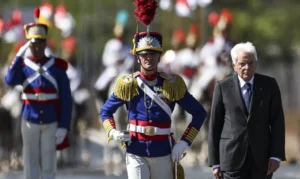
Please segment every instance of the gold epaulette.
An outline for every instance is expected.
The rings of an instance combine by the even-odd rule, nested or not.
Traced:
[[[175,101],[179,100],[183,98],[187,90],[186,84],[185,83],[183,79],[179,75],[173,74],[160,73],[160,76],[165,79],[163,83],[163,95],[168,99],[171,101]]]
[[[136,72],[132,74],[128,74],[124,75],[118,79],[116,85],[114,89],[114,95],[123,100],[128,101],[132,99],[135,96],[139,94],[137,86],[138,86],[137,84],[136,77],[139,76],[140,73],[138,72]]]

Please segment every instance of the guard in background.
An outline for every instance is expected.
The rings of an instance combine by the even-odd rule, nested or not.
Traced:
[[[147,31],[138,33],[134,35],[132,54],[136,56],[137,60],[140,65],[140,71],[130,74],[125,75],[118,80],[112,94],[101,109],[100,115],[108,135],[108,141],[113,140],[123,142],[126,149],[126,166],[129,179],[174,179],[174,172],[178,177],[175,166],[177,166],[185,149],[190,146],[194,139],[197,135],[206,116],[206,112],[202,106],[187,90],[184,80],[178,75],[171,75],[157,71],[159,61],[163,51],[162,46],[162,35],[157,32],[149,32],[149,24],[153,20],[157,6],[155,0],[145,3],[138,0],[134,4],[138,7],[135,11],[136,16],[147,26]],[[192,120],[188,125],[180,140],[176,143],[171,136],[171,115],[176,103],[180,105],[193,116]],[[128,131],[121,131],[116,129],[115,121],[113,115],[118,108],[124,104],[126,105],[129,118]],[[146,6],[148,11],[144,12]]]
[[[96,105],[98,109],[102,106],[109,96],[113,93],[113,89],[119,77],[120,77],[131,72],[132,67],[134,63],[134,56],[130,52],[131,48],[131,44],[126,41],[126,37],[128,32],[128,21],[129,13],[124,10],[119,10],[116,15],[115,24],[113,29],[113,33],[114,37],[108,40],[105,45],[103,50],[102,59],[102,65],[105,67],[96,81],[94,86],[98,98],[96,101]],[[125,152],[117,142],[113,141],[108,144],[104,146],[103,155],[104,172],[106,176],[112,175],[119,176],[126,171],[126,168],[121,164],[125,162]],[[125,107],[121,107],[115,112],[114,116],[115,122],[120,129],[125,129],[127,124],[126,115],[126,111]]]
[[[231,64],[230,51],[234,45],[234,43],[229,37],[229,30],[233,20],[233,17],[231,13],[228,9],[222,9],[219,14],[215,12],[211,12],[208,16],[208,20],[209,24],[213,27],[212,36],[204,45],[199,53],[201,64],[199,67],[197,75],[195,77],[190,89],[191,94],[203,105],[207,112],[207,117],[198,136],[195,140],[194,144],[194,151],[197,152],[197,158],[196,162],[200,164],[207,164],[208,160],[208,126],[210,118],[210,113],[213,97],[214,88],[217,81],[219,81],[231,75],[233,70]],[[205,161],[205,163],[201,162]]]
[[[129,73],[134,62],[134,58],[130,53],[130,45],[124,40],[127,35],[128,31],[127,27],[128,21],[128,16],[129,16],[128,12],[124,10],[121,10],[117,13],[115,21],[115,25],[113,29],[113,33],[114,37],[110,39],[106,42],[103,50],[102,59],[102,64],[104,68],[95,83],[94,86],[95,89],[99,98],[99,101],[97,101],[97,106],[101,106],[111,93],[116,81],[119,76],[125,73]]]
[[[22,85],[23,89],[22,98],[23,102],[22,113],[22,121],[21,128],[23,144],[24,170],[25,179],[36,179],[40,178],[47,179],[54,179],[56,171],[56,149],[62,149],[68,146],[66,135],[70,125],[72,109],[72,100],[69,81],[66,72],[68,65],[64,60],[45,56],[46,41],[48,26],[38,23],[31,23],[24,26],[25,34],[28,41],[25,45],[21,47],[9,68],[5,79],[6,83],[11,86]],[[33,56],[29,57],[23,56],[28,47],[31,51]],[[35,9],[35,17],[37,22],[39,15],[39,9]]]

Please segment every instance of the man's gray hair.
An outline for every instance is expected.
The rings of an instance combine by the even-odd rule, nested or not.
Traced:
[[[238,54],[241,52],[243,52],[250,53],[254,55],[256,61],[258,61],[256,50],[256,49],[252,43],[251,42],[247,42],[245,43],[239,43],[234,46],[231,50],[231,56],[233,65],[234,64],[236,64]]]

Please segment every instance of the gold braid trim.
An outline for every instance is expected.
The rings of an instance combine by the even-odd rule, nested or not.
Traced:
[[[196,137],[199,131],[195,128],[190,126],[189,126],[187,130],[186,129],[185,133],[183,137],[188,140],[192,143],[193,141]]]
[[[139,94],[137,86],[138,86],[135,77],[139,75],[139,73],[135,73],[132,75],[130,74],[124,75],[120,78],[118,80],[114,89],[114,95],[121,99],[125,101],[129,101],[130,100],[134,97]]]
[[[115,124],[114,119],[108,118],[110,119],[106,119],[103,123],[104,128],[107,134],[109,134],[109,131],[113,130],[111,129],[116,129],[116,128]],[[109,143],[113,138],[112,134],[110,134],[110,136],[108,138],[107,142]]]
[[[179,100],[183,98],[187,90],[187,89],[186,85],[183,79],[178,75],[173,74],[171,75],[166,76],[166,74],[163,74],[163,78],[165,78],[163,85],[163,95],[168,99],[171,101],[175,101]]]
[[[108,119],[104,121],[103,124],[104,128],[107,133],[108,135],[108,133],[111,129],[115,129],[116,128],[115,125],[114,121],[112,119]]]
[[[178,162],[175,162],[174,168],[175,166],[174,171],[174,175],[176,175],[176,179],[185,179],[185,174],[183,166]]]

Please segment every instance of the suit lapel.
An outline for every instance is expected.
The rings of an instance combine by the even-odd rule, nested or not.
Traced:
[[[262,90],[263,92],[262,84],[258,81],[260,80],[258,75],[255,75],[254,80],[253,88],[253,92],[251,101],[250,114],[248,118],[249,121],[249,119],[253,113],[258,109],[256,108],[259,108],[261,104],[260,105],[260,100],[262,96]]]
[[[233,79],[232,86],[232,90],[234,98],[238,104],[238,107],[239,105],[246,116],[247,116],[248,113],[245,106],[241,93],[240,85],[238,80],[238,76],[236,75],[231,79]]]

